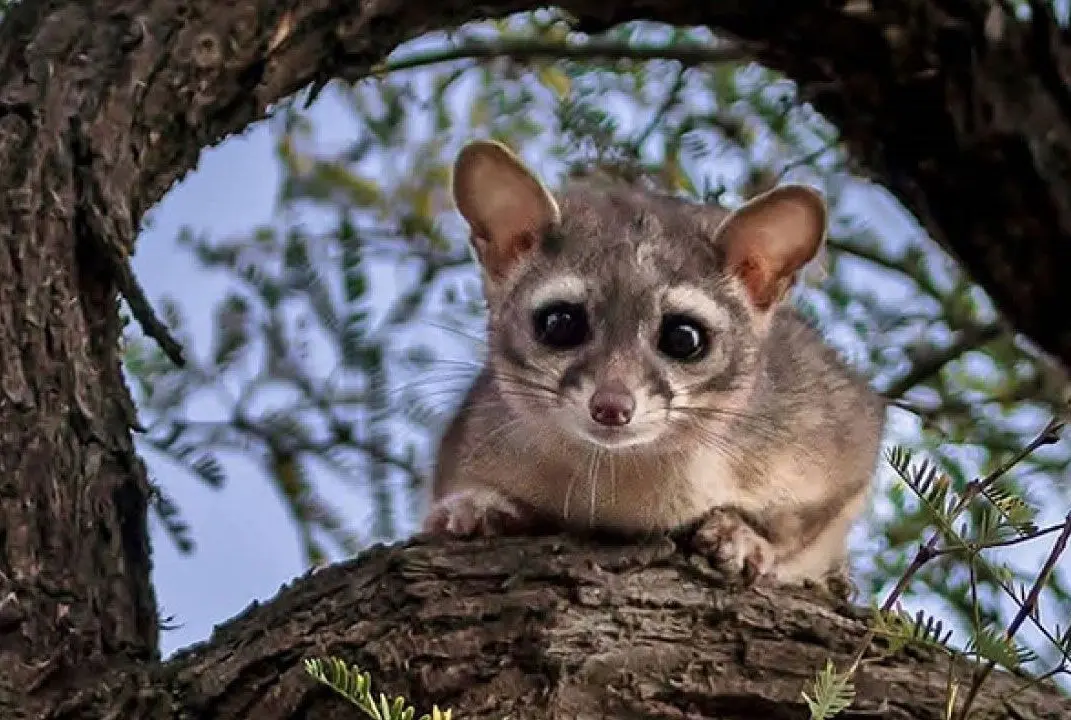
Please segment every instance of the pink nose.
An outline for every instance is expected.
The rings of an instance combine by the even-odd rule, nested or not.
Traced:
[[[597,388],[589,400],[589,409],[592,419],[601,425],[610,426],[624,426],[631,421],[635,408],[635,399],[623,383],[616,381],[611,381]]]

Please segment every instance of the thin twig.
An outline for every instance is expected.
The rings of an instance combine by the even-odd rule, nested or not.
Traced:
[[[678,70],[667,94],[660,106],[656,109],[647,125],[639,132],[633,141],[634,146],[638,151],[647,140],[664,121],[669,112],[680,100],[680,94],[684,87],[685,72],[683,67]]]
[[[392,466],[413,476],[419,476],[421,471],[415,464],[403,458],[392,455],[376,445],[351,436],[341,437],[334,435],[322,441],[305,440],[294,437],[287,438],[288,447],[296,453],[307,453],[323,457],[331,449],[341,445],[363,455],[376,462]],[[185,421],[182,428],[197,432],[204,433],[205,440],[198,444],[203,446],[209,444],[243,449],[240,445],[235,445],[221,438],[220,431],[234,430],[238,433],[245,433],[269,445],[276,434],[270,429],[248,418],[236,417],[228,421]],[[158,438],[149,436],[146,441],[158,451],[169,454],[169,447]]]
[[[654,45],[639,45],[617,40],[592,40],[582,43],[572,43],[555,40],[525,38],[521,39],[500,39],[491,41],[470,39],[451,47],[435,49],[384,62],[372,67],[368,75],[379,75],[459,60],[507,57],[517,60],[598,59],[612,59],[641,61],[660,60],[676,60],[686,67],[712,63],[735,62],[748,59],[750,54],[736,44],[713,45],[694,42]]]
[[[775,184],[780,182],[785,179],[789,173],[798,168],[811,164],[827,152],[837,146],[839,140],[835,138],[829,142],[825,143],[819,148],[796,159],[786,164],[778,173],[775,179]]]
[[[1027,446],[982,479],[970,482],[949,514],[948,525],[953,525],[956,519],[974,499],[995,483],[1013,467],[1040,447],[1056,442],[1062,424],[1054,418],[1049,421],[1043,429]],[[914,558],[880,608],[882,614],[890,612],[916,575],[924,565],[939,554],[937,547],[943,534],[939,529],[934,531],[927,542],[919,548]],[[872,625],[864,637],[848,671],[848,675],[854,675],[865,656],[867,650],[878,633]]]
[[[961,331],[957,340],[943,350],[939,350],[923,357],[914,363],[910,371],[889,385],[882,394],[888,398],[898,398],[920,383],[932,377],[946,365],[968,351],[980,348],[1001,336],[1005,330],[999,322],[965,328]]]
[[[1002,699],[1005,703],[1010,702],[1015,697],[1029,689],[1054,678],[1059,675],[1067,673],[1068,669],[1063,661],[1055,667],[1038,676],[1029,679],[1014,690],[1007,694]]]
[[[182,368],[186,366],[186,359],[182,345],[173,335],[168,327],[156,314],[142,286],[136,277],[128,259],[116,257],[114,261],[113,271],[117,289],[126,300],[133,316],[146,336],[156,342],[165,355],[175,366]]]
[[[996,586],[1011,600],[1018,605],[1022,601],[1010,582],[1005,582],[983,557],[976,555],[975,559],[987,572]],[[1067,662],[1070,658],[1067,651],[1063,649],[1063,645],[1039,619],[1036,615],[1030,615],[1028,619],[1041,635],[1060,651],[1063,661]],[[1035,539],[1036,535],[1024,536],[1024,540]],[[1057,529],[1062,529],[1064,523],[1060,523]]]
[[[949,514],[948,525],[953,525],[956,519],[977,496],[990,487],[1013,467],[1040,447],[1051,444],[1057,440],[1056,433],[1060,426],[1058,421],[1050,420],[1042,431],[1024,448],[984,478],[970,482]],[[884,612],[891,610],[908,585],[923,565],[938,554],[937,546],[942,536],[941,530],[935,530],[926,544],[920,547],[914,559],[882,606]]]
[[[879,267],[901,275],[915,284],[927,295],[943,305],[948,301],[947,294],[933,283],[931,279],[914,270],[906,264],[906,259],[900,259],[889,257],[876,248],[865,245],[838,237],[828,237],[827,244],[830,248],[847,253]]]
[[[1060,557],[1066,549],[1068,542],[1071,537],[1071,512],[1068,512],[1063,525],[1063,531],[1055,542],[1037,578],[1005,633],[1005,638],[1010,641],[1026,619],[1035,613],[1041,592],[1048,582]],[[980,671],[976,671],[960,712],[957,720],[967,720],[970,709],[985,681],[995,667],[995,662],[990,659]]]
[[[1035,540],[1048,535],[1061,531],[1064,527],[1064,523],[1060,522],[1032,532],[1027,535],[1021,535],[1002,541],[987,543],[981,546],[976,546],[979,551],[1012,546]],[[958,545],[954,546],[948,546],[935,550],[935,557],[962,551],[969,546],[964,545]]]

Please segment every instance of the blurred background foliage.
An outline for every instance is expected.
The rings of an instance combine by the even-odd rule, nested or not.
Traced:
[[[992,470],[1025,445],[1060,407],[1067,376],[998,318],[990,302],[885,191],[862,178],[831,125],[796,97],[793,83],[747,60],[746,52],[707,33],[635,22],[595,38],[573,32],[567,17],[543,11],[424,37],[400,47],[372,76],[352,86],[329,86],[353,112],[352,140],[345,147],[319,148],[303,96],[278,109],[272,121],[284,176],[274,222],[236,238],[211,238],[185,232],[178,239],[208,272],[227,273],[233,288],[217,308],[212,347],[192,344],[176,305],[165,301],[165,317],[189,350],[190,365],[178,371],[141,337],[129,337],[127,366],[147,432],[138,439],[142,447],[189,470],[190,479],[223,488],[227,456],[254,457],[288,510],[310,565],[354,553],[369,543],[407,536],[419,523],[436,436],[482,359],[482,302],[463,227],[449,200],[449,167],[460,145],[475,137],[497,137],[514,147],[554,187],[567,173],[599,168],[685,196],[731,206],[781,180],[817,184],[829,198],[832,221],[828,252],[799,290],[797,301],[832,343],[891,400],[887,440],[932,458],[957,488]],[[1046,547],[987,550],[988,571],[967,570],[950,554],[928,564],[907,590],[907,606],[924,606],[951,625],[1007,623],[1023,584],[1030,586]],[[923,503],[882,464],[873,508],[854,537],[856,579],[865,598],[880,598],[903,572],[934,522]],[[1035,453],[1007,474],[1006,489],[1022,495],[1037,512],[1036,523],[1058,521],[1071,503],[1067,438]],[[325,473],[342,479],[367,496],[367,516],[343,517],[320,486]],[[195,533],[161,486],[153,510],[180,548],[191,551]],[[1071,617],[1066,560],[1041,606],[1046,616]],[[1047,661],[1066,659],[1067,637],[1062,652],[1036,629],[1023,637]],[[217,414],[193,418],[190,402],[209,396]],[[971,536],[987,516],[971,512],[961,534]]]

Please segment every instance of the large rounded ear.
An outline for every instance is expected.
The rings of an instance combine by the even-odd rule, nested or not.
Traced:
[[[560,220],[560,210],[552,195],[512,151],[502,144],[494,141],[475,141],[466,145],[459,154],[454,164],[452,190],[456,207],[471,227],[473,246],[480,263],[492,278],[499,279],[505,276],[520,258],[533,249],[549,228]]]
[[[729,215],[717,229],[715,242],[724,249],[728,271],[740,278],[753,305],[760,310],[768,310],[784,297],[802,266],[815,257],[826,236],[827,210],[823,196],[812,188],[802,185],[783,185],[759,195]]]

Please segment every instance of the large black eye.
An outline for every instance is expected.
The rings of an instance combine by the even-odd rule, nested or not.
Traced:
[[[589,324],[584,306],[576,303],[562,302],[554,302],[536,311],[532,317],[536,340],[546,346],[556,349],[569,349],[577,347],[587,340],[589,333]]]
[[[709,347],[709,335],[699,322],[685,315],[675,314],[668,314],[663,317],[658,340],[658,350],[668,357],[678,361],[694,361],[704,357]]]

